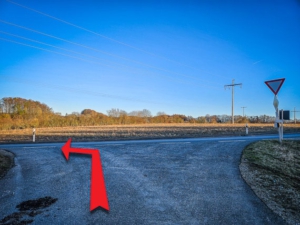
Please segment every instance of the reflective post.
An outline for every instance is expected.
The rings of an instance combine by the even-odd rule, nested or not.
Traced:
[[[35,142],[35,128],[33,128],[33,142]]]

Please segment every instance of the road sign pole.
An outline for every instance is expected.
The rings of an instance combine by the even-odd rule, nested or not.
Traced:
[[[281,125],[281,143],[283,140],[283,121],[284,121],[283,117],[284,119],[283,114],[283,108],[281,111],[281,116],[282,120]]]
[[[279,118],[279,109],[278,111],[279,102],[276,94],[274,97],[273,104],[276,111],[275,110],[276,118],[274,126],[275,124],[275,126],[278,130],[279,137],[279,141],[281,144],[281,132]]]
[[[232,86],[232,124],[234,124],[234,87]],[[235,85],[234,84],[234,78],[232,81],[232,85]]]
[[[283,110],[282,113],[282,120],[280,120],[278,107],[279,103],[277,96],[278,93],[281,87],[285,80],[285,78],[282,78],[280,79],[265,81],[265,83],[270,89],[274,94],[275,95],[274,98],[273,104],[276,111],[276,119],[274,125],[274,127],[278,128],[279,138],[279,142],[282,143],[283,137]]]

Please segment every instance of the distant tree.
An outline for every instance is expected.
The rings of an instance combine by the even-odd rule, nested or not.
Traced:
[[[188,116],[187,118],[187,122],[191,123],[195,123],[198,121],[196,119],[191,116]]]
[[[72,112],[71,115],[80,116],[80,113],[78,112]]]
[[[217,123],[221,121],[216,117],[218,116],[214,115],[209,117],[211,118],[209,119],[210,123]]]
[[[205,117],[206,122],[209,123],[210,123],[210,115],[208,114],[206,114]]]
[[[142,117],[151,117],[152,116],[150,110],[144,109],[141,111]]]
[[[158,111],[156,115],[159,116],[163,115],[167,115],[165,112],[161,111],[159,111],[159,113]]]
[[[81,113],[81,115],[89,116],[94,117],[92,116],[96,116],[99,114],[94,110],[88,109],[84,109]]]
[[[160,115],[158,116],[152,117],[151,120],[152,123],[168,123],[172,122],[170,120],[171,116],[165,115]]]
[[[249,121],[247,117],[245,115],[244,117],[240,116],[236,119],[235,118],[236,123],[249,123]]]
[[[130,112],[130,113],[127,114],[130,116],[145,117],[150,117],[152,116],[150,111],[146,109],[142,109],[144,110],[138,111],[138,110]]]
[[[197,122],[200,123],[206,123],[206,118],[202,116],[201,116],[197,118]]]
[[[111,110],[107,110],[108,116],[113,117],[120,117],[120,115],[124,115],[125,113],[127,116],[127,112],[123,110],[112,108]]]
[[[140,116],[140,111],[138,111],[134,110],[136,111],[132,111],[128,113],[128,116]]]
[[[182,123],[186,121],[187,121],[187,117],[183,115],[177,114],[175,114],[171,116],[173,124],[174,123]]]

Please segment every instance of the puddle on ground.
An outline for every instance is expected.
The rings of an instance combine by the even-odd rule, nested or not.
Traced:
[[[17,205],[16,207],[19,211],[20,212],[15,212],[3,218],[0,222],[1,225],[5,225],[20,224],[24,225],[29,224],[33,222],[33,217],[43,212],[42,208],[43,209],[44,209],[55,203],[58,199],[57,198],[53,198],[49,196],[48,196],[41,198],[37,199],[24,201]]]

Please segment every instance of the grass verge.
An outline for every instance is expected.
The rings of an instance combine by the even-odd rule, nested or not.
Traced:
[[[0,179],[5,176],[5,175],[9,169],[13,166],[14,161],[13,158],[13,154],[4,150],[1,150],[0,148]]]
[[[300,224],[300,141],[285,140],[282,144],[274,140],[269,140],[267,141],[261,141],[250,144],[245,148],[241,159],[240,170],[244,179],[260,199],[265,202],[266,205],[277,214],[281,216],[289,224]]]

